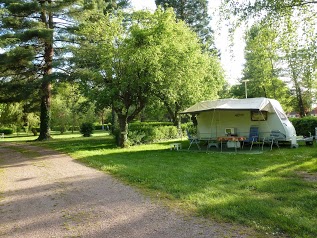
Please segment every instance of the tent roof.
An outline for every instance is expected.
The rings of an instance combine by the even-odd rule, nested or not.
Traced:
[[[248,98],[244,99],[223,99],[215,100],[203,101],[196,104],[190,107],[181,113],[185,114],[186,113],[194,113],[203,111],[216,110],[255,110],[266,111],[270,112],[274,111],[273,106],[273,104],[279,104],[276,100],[272,99],[264,98]]]

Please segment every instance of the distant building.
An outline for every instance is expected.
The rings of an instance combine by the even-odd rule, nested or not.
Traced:
[[[310,113],[311,116],[317,117],[317,107],[313,109],[312,110]]]
[[[287,117],[290,118],[300,118],[300,116],[298,112],[293,112],[295,111],[287,113]],[[313,111],[307,112],[307,116],[312,116],[317,117],[317,107],[313,109],[311,110]]]
[[[287,113],[287,117],[290,118],[299,118],[300,117],[299,113],[295,112],[289,112],[291,113]]]

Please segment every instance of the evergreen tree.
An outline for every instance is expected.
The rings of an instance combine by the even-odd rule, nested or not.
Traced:
[[[0,102],[8,102],[21,101],[30,98],[40,97],[40,134],[37,140],[45,140],[50,138],[50,126],[51,88],[54,81],[66,68],[69,64],[65,63],[65,45],[72,42],[71,30],[76,24],[72,14],[81,14],[83,9],[79,5],[82,1],[78,0],[66,0],[62,1],[44,0],[4,0],[0,2],[0,46],[2,50],[0,56]],[[125,0],[114,1],[112,0],[83,0],[83,6],[86,9],[92,6],[97,6],[105,13],[126,5],[129,1]]]
[[[61,40],[63,33],[67,28],[69,17],[64,14],[70,12],[70,8],[77,0],[58,1],[46,0],[35,0],[31,1],[23,0],[18,0],[14,1],[1,1],[0,7],[1,35],[0,41],[3,52],[0,56],[1,68],[0,74],[1,80],[1,90],[7,90],[7,94],[5,100],[22,100],[35,95],[31,92],[38,91],[41,103],[40,112],[40,134],[37,140],[45,140],[50,138],[50,121],[51,89],[54,67],[55,71],[59,67],[54,64],[54,48],[58,47],[57,42]]]
[[[193,31],[195,31],[206,49],[211,50],[217,52],[214,43],[213,32],[209,25],[211,18],[208,14],[208,0],[186,0],[188,1],[180,0],[155,0],[156,6],[160,6],[164,9],[165,8],[172,7],[176,15],[177,19],[183,20],[185,22],[190,26]]]
[[[106,14],[110,12],[113,12],[119,9],[125,8],[130,6],[130,1],[128,0],[85,0],[83,4],[87,7],[86,8],[102,10],[104,14]]]

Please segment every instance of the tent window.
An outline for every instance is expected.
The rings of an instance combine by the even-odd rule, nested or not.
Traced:
[[[276,110],[276,111],[281,120],[287,120],[287,116],[282,112],[277,109]]]
[[[267,119],[267,112],[265,111],[251,111],[251,121],[266,121]]]

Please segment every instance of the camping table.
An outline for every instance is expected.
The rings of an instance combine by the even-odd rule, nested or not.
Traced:
[[[220,142],[221,146],[221,153],[222,151],[222,142],[226,142],[230,141],[235,142],[235,151],[237,151],[237,142],[243,141],[246,140],[246,137],[240,136],[225,136],[221,137],[217,137],[217,140]]]

